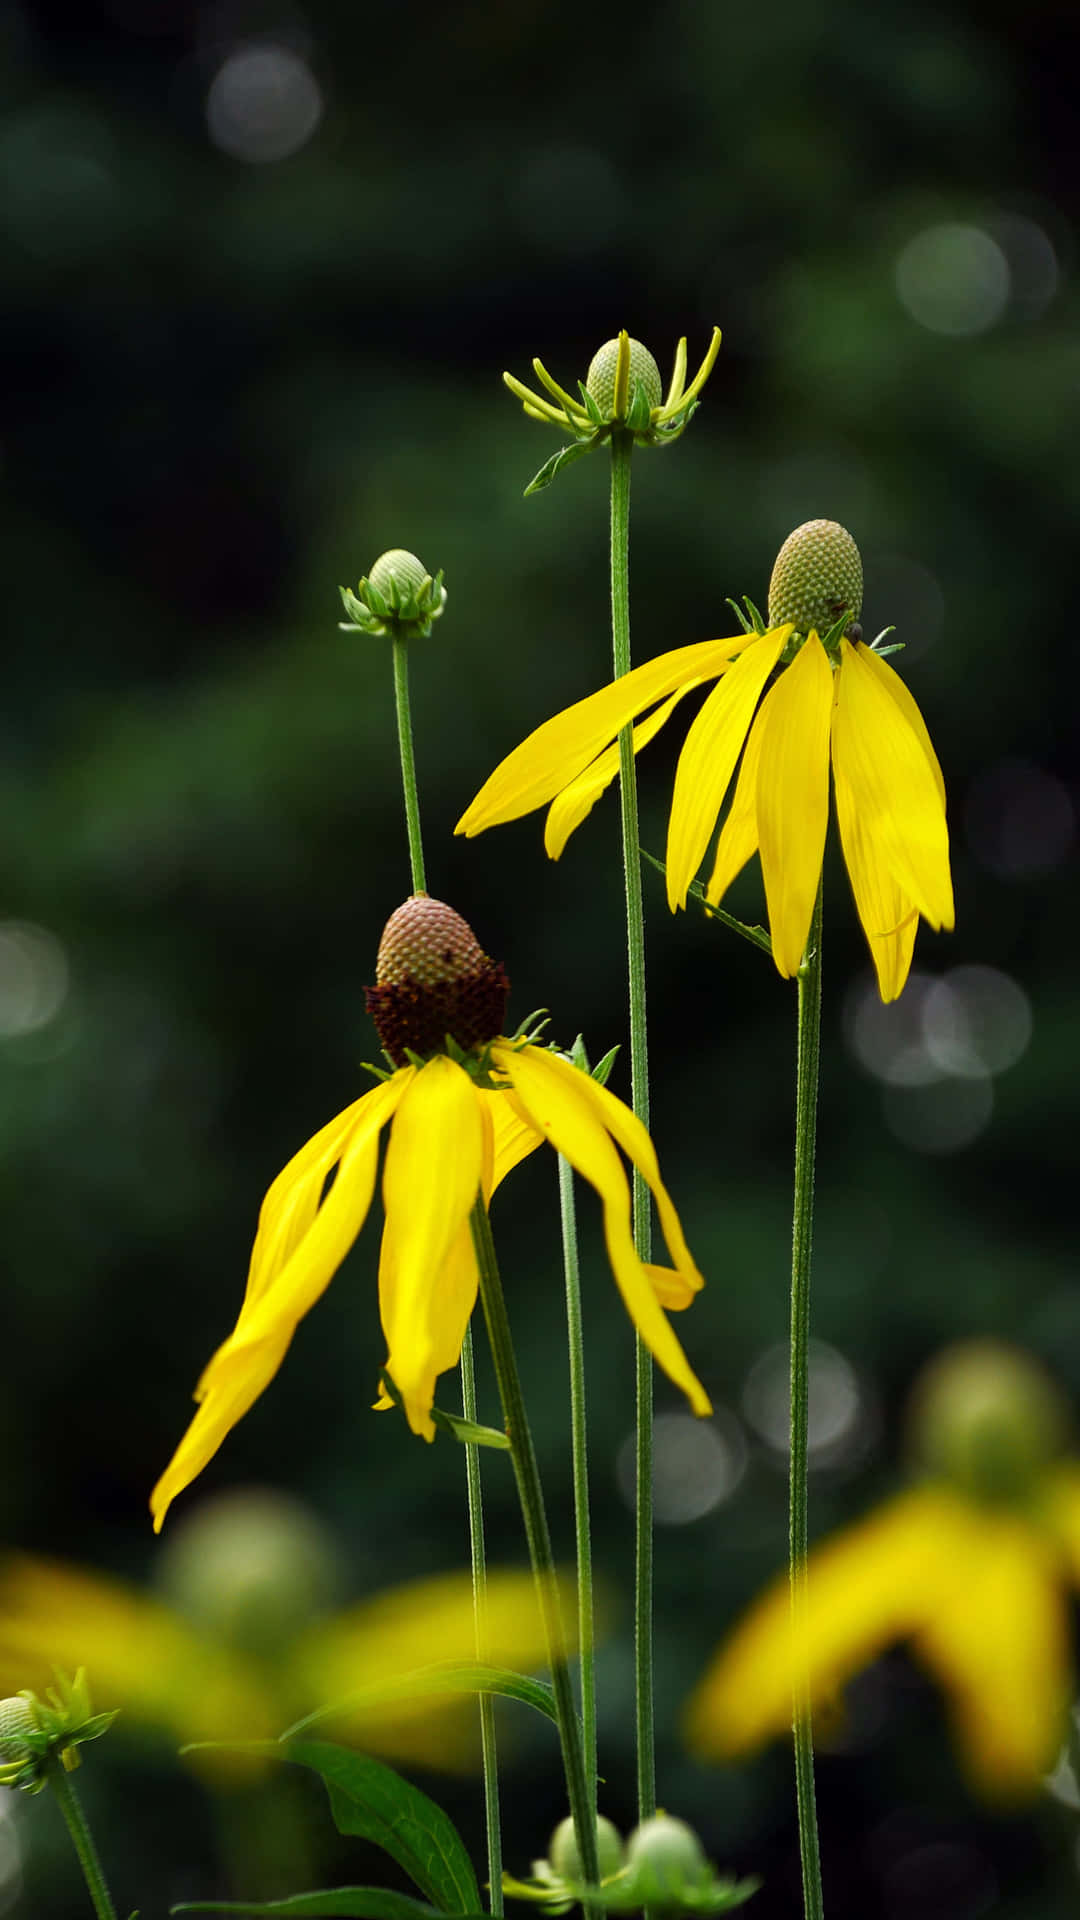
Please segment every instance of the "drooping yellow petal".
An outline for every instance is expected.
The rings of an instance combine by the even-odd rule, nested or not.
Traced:
[[[766,701],[758,711],[747,739],[732,804],[719,837],[714,868],[705,892],[709,904],[718,905],[732,882],[758,848],[757,817],[757,783]]]
[[[401,1394],[411,1429],[429,1440],[435,1436],[431,1410],[437,1373],[459,1357],[462,1338],[475,1297],[475,1264],[458,1258],[448,1270],[448,1258],[481,1188],[484,1154],[484,1119],[473,1082],[463,1069],[444,1054],[430,1059],[417,1074],[395,1116],[384,1168],[383,1191],[385,1211],[384,1264],[379,1268],[380,1312],[388,1349],[387,1367]]]
[[[802,963],[821,874],[828,817],[829,738],[833,701],[833,673],[819,637],[812,631],[793,662],[770,691],[764,704],[757,788],[757,824],[774,962],[782,978],[793,978]]]
[[[940,788],[940,769],[928,759],[923,737],[914,727],[890,687],[896,676],[862,644],[854,648],[844,639],[833,725],[833,761],[848,786],[873,855],[887,866],[896,884],[933,928],[952,929],[954,914],[945,811]]]
[[[287,1675],[297,1714],[325,1705],[341,1706],[327,1723],[369,1749],[397,1761],[416,1761],[453,1772],[477,1765],[475,1701],[441,1692],[412,1687],[409,1676],[442,1663],[471,1662],[476,1658],[476,1627],[472,1581],[466,1573],[434,1576],[378,1595],[310,1629],[296,1645]],[[546,1665],[546,1641],[533,1578],[527,1571],[488,1571],[485,1601],[485,1662],[528,1673]],[[558,1582],[565,1618],[573,1619],[574,1591],[570,1581]]]
[[[333,1187],[298,1244],[253,1305],[246,1305],[236,1328],[212,1358],[199,1383],[200,1407],[151,1496],[155,1531],[159,1531],[171,1500],[191,1483],[277,1372],[297,1325],[325,1289],[362,1227],[373,1194],[380,1132],[411,1085],[415,1071],[409,1067],[370,1091],[358,1104]]]
[[[659,1266],[652,1263],[645,1263],[644,1270],[662,1307],[667,1311],[683,1311],[691,1305],[700,1290],[700,1275],[697,1284],[692,1283],[686,1274],[678,1270]]]
[[[685,906],[687,893],[706,849],[764,684],[776,663],[792,629],[789,625],[760,636],[750,636],[740,657],[709,696],[690,727],[677,767],[667,841],[666,870],[668,902],[672,910]]]
[[[454,832],[471,837],[493,825],[515,819],[551,800],[593,761],[623,728],[639,714],[689,679],[703,680],[720,673],[747,645],[746,636],[697,643],[661,655],[547,720],[499,764],[458,822]]]
[[[918,921],[918,909],[905,898],[884,861],[874,856],[874,846],[865,833],[847,781],[834,765],[834,783],[838,823],[844,856],[858,915],[869,944],[882,1002],[894,1001],[904,989],[910,968]]]
[[[880,687],[892,697],[922,745],[933,774],[943,809],[946,805],[945,785],[941,767],[920,709],[903,678],[878,654],[861,642],[854,647],[856,652],[874,676]]]
[[[1065,1577],[1080,1590],[1080,1461],[1061,1460],[1048,1469],[1040,1484],[1040,1504],[1047,1526],[1059,1545]]]
[[[619,771],[620,748],[617,740],[554,799],[549,809],[545,826],[544,844],[547,855],[555,861],[559,858],[570,836],[583,821]],[[686,681],[654,713],[633,729],[633,749],[635,754],[652,740],[685,694],[702,683],[701,677]]]
[[[493,1138],[493,1165],[489,1198],[511,1171],[526,1157],[543,1143],[543,1138],[533,1126],[523,1118],[502,1092],[477,1089],[481,1107],[490,1112]]]
[[[971,1505],[954,1537],[951,1577],[912,1645],[915,1656],[928,1666],[946,1693],[955,1736],[973,1783],[988,1796],[1006,1799],[1029,1797],[1039,1790],[1063,1739],[1070,1686],[1067,1629],[1059,1566],[1053,1544],[1026,1517]]]
[[[274,1280],[315,1216],[328,1172],[338,1159],[369,1095],[365,1094],[314,1135],[274,1180],[265,1197],[260,1212],[241,1316],[254,1306]]]
[[[901,1496],[810,1554],[807,1570],[802,1656],[813,1702],[831,1701],[842,1684],[893,1642],[923,1626],[953,1565],[955,1526],[966,1504],[938,1488],[920,1488]],[[795,1652],[787,1575],[778,1578],[752,1606],[721,1647],[687,1705],[686,1730],[691,1744],[704,1758],[731,1758],[791,1728]]]
[[[103,1710],[120,1707],[124,1719],[169,1735],[169,1746],[188,1741],[266,1739],[280,1731],[283,1702],[270,1679],[230,1650],[202,1636],[158,1602],[121,1583],[79,1567],[14,1554],[0,1562],[0,1692],[10,1693],[27,1686],[43,1692],[54,1683],[57,1667],[70,1673],[85,1665],[92,1682],[95,1706]],[[235,1772],[235,1763],[220,1757],[210,1766]]]
[[[518,1050],[497,1046],[491,1050],[495,1064],[513,1080],[513,1097],[524,1113],[551,1143],[598,1192],[603,1208],[605,1239],[613,1274],[631,1319],[658,1363],[687,1396],[695,1412],[707,1415],[711,1405],[660,1305],[652,1283],[635,1250],[630,1226],[630,1192],[624,1169],[593,1095],[606,1092],[564,1061],[533,1046]],[[665,1235],[685,1252],[680,1229],[668,1217]]]

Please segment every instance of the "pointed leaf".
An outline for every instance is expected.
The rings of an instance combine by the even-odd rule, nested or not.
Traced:
[[[562,469],[570,465],[589,451],[592,445],[592,439],[571,443],[558,451],[548,459],[531,481],[524,491],[526,497],[544,489],[552,483]]]
[[[509,1450],[511,1444],[506,1432],[470,1421],[462,1416],[443,1410],[433,1405],[431,1411],[434,1424],[464,1444],[474,1444],[501,1450]]]
[[[421,1668],[379,1684],[369,1686],[315,1711],[289,1729],[283,1738],[289,1739],[312,1726],[355,1708],[387,1701],[446,1692],[494,1694],[515,1699],[534,1708],[557,1724],[558,1717],[554,1694],[550,1686],[528,1675],[478,1662],[448,1662]]]

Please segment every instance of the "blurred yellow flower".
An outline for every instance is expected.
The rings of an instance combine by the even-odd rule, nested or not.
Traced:
[[[632,732],[635,753],[653,738],[684,694],[712,679],[718,682],[692,723],[679,759],[670,815],[666,857],[667,893],[672,910],[684,907],[742,753],[742,765],[705,893],[715,906],[754,852],[760,852],[775,964],[783,977],[795,975],[802,961],[821,872],[827,827],[830,758],[841,842],[861,923],[868,940],[883,1001],[897,998],[907,980],[919,915],[935,928],[952,928],[954,916],[942,774],[919,709],[901,679],[873,649],[841,637],[833,660],[814,630],[762,700],[763,689],[796,630],[788,623],[768,631],[695,644],[661,655],[543,724],[498,766],[456,825],[468,837],[552,801],[545,830],[545,850],[555,859],[619,770],[618,732],[658,700],[664,702]]]
[[[278,1371],[298,1323],[327,1287],[364,1224],[373,1197],[381,1130],[391,1128],[382,1183],[385,1218],[379,1269],[380,1312],[388,1350],[386,1365],[414,1433],[433,1439],[432,1407],[437,1376],[457,1364],[479,1286],[469,1216],[480,1193],[487,1205],[504,1176],[545,1139],[594,1187],[601,1198],[608,1258],[627,1311],[650,1352],[701,1415],[711,1407],[663,1310],[686,1308],[704,1283],[690,1255],[647,1130],[615,1096],[565,1059],[535,1045],[481,1035],[483,1056],[435,1052],[421,1064],[403,1065],[315,1135],[274,1181],[263,1203],[241,1312],[233,1332],[211,1359],[197,1386],[198,1411],[150,1499],[157,1531],[173,1498],[190,1484]],[[492,996],[491,967],[464,921],[443,903],[416,895],[391,917],[380,950],[380,983],[368,996],[389,1053],[399,1059],[450,1005],[461,1033]],[[634,1248],[629,1188],[619,1150],[640,1170],[656,1201],[673,1268],[645,1266]],[[400,965],[403,940],[416,973]],[[446,961],[448,978],[423,977]]]
[[[458,1772],[478,1764],[474,1703],[441,1691],[402,1692],[408,1675],[433,1664],[475,1661],[475,1619],[471,1575],[451,1573],[407,1584],[295,1629],[262,1654],[205,1620],[197,1624],[149,1594],[84,1568],[18,1554],[0,1560],[0,1691],[50,1685],[56,1667],[85,1666],[100,1705],[122,1709],[121,1722],[166,1735],[177,1743],[274,1739],[295,1719],[330,1703],[342,1706],[326,1723],[333,1732],[393,1761]],[[546,1663],[545,1641],[532,1576],[524,1571],[489,1571],[486,1601],[487,1663],[532,1671]],[[246,1771],[249,1763],[227,1754],[194,1753],[192,1763],[217,1775]]]
[[[790,1582],[780,1577],[751,1608],[715,1657],[687,1706],[686,1729],[691,1746],[705,1759],[732,1759],[790,1728],[796,1652],[800,1650],[815,1704],[829,1709],[844,1682],[893,1643],[902,1640],[943,1689],[962,1762],[975,1787],[991,1798],[1014,1799],[1037,1792],[1060,1747],[1072,1688],[1068,1638],[1068,1587],[1080,1588],[1080,1462],[1051,1459],[1056,1418],[1034,1367],[991,1343],[974,1343],[942,1357],[920,1408],[927,1457],[952,1476],[913,1487],[813,1552],[808,1559],[803,1633],[797,1650],[792,1634]]]

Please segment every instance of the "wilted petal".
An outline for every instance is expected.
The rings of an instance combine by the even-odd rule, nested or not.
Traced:
[[[698,643],[661,655],[577,703],[542,724],[498,766],[458,822],[454,832],[472,836],[496,824],[512,820],[546,803],[573,781],[636,716],[690,679],[700,680],[719,674],[748,643],[744,635],[735,638]]]
[[[672,910],[685,906],[686,896],[708,844],[762,690],[792,630],[789,625],[760,636],[750,636],[740,657],[707,699],[690,727],[677,767],[667,841],[666,868],[668,902]]]
[[[817,633],[812,633],[768,695],[764,707],[757,790],[757,824],[774,962],[782,977],[794,977],[802,962],[821,875],[828,818],[829,736],[833,702],[833,672]]]

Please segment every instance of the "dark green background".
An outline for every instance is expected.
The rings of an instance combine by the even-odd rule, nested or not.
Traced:
[[[893,619],[948,780],[958,911],[954,937],[919,936],[916,965],[999,967],[1031,997],[1032,1045],[996,1086],[993,1121],[965,1151],[929,1157],[898,1144],[882,1121],[881,1093],[843,1044],[842,1004],[867,965],[841,866],[828,867],[816,1331],[848,1356],[878,1417],[878,1440],[858,1461],[814,1479],[813,1532],[863,1511],[901,1473],[901,1406],[919,1364],[950,1337],[991,1329],[1031,1345],[1080,1390],[1080,1315],[1075,1288],[1075,894],[1067,866],[1010,878],[979,859],[967,826],[995,769],[1017,760],[1071,781],[1075,743],[1073,567],[1078,477],[1072,9],[812,0],[584,8],[526,0],[346,7],[26,0],[5,15],[0,87],[5,663],[0,719],[4,915],[48,928],[67,950],[72,990],[51,1026],[0,1043],[3,1233],[0,1532],[6,1541],[142,1579],[154,1573],[146,1494],[185,1425],[197,1371],[233,1321],[260,1195],[288,1155],[359,1090],[375,1044],[362,1004],[383,920],[408,890],[386,647],[337,631],[337,589],[399,543],[447,572],[449,610],[414,658],[414,706],[431,884],[509,967],[514,1018],[543,1003],[564,1042],[583,1030],[594,1058],[625,1037],[621,892],[613,795],[553,867],[536,817],[466,845],[451,827],[495,761],[535,723],[608,677],[605,465],[595,456],[532,501],[521,490],[558,439],[525,419],[499,381],[538,354],[569,385],[622,324],[650,344],[665,376],[680,333],[695,365],[715,320],[726,336],[701,412],[678,447],[634,460],[632,610],[635,659],[731,629],[726,594],[764,596],[774,551],[794,524],[819,514],[844,521],[863,547],[871,631]],[[794,997],[755,950],[664,906],[660,881],[646,875],[656,1141],[709,1289],[679,1330],[716,1399],[734,1408],[752,1359],[785,1334]],[[274,1384],[191,1495],[255,1480],[299,1492],[340,1535],[356,1594],[466,1559],[460,1454],[366,1412],[381,1348],[371,1224]],[[1059,1916],[1075,1908],[1074,1834],[1060,1808],[996,1822],[970,1800],[945,1743],[939,1702],[902,1663],[887,1670],[878,1734],[819,1767],[829,1913]],[[765,1874],[760,1920],[798,1911],[789,1764],[781,1749],[736,1772],[706,1773],[679,1751],[676,1710],[719,1634],[785,1553],[784,1473],[759,1447],[732,1502],[657,1540],[660,1800],[695,1821],[719,1863]],[[84,1772],[123,1911],[228,1889],[202,1794],[117,1735]],[[935,222],[999,224],[1029,218],[1050,236],[1062,279],[1049,303],[1023,289],[984,332],[949,336],[918,325],[895,292],[899,250]],[[496,1225],[561,1546],[570,1543],[555,1172],[536,1157],[497,1202]],[[307,59],[325,98],[322,124],[294,156],[254,165],[214,148],[203,117],[207,86],[234,47],[262,37]],[[598,1561],[627,1596],[632,1528],[613,1470],[631,1421],[631,1337],[598,1249],[593,1200],[583,1199]],[[629,1598],[601,1665],[607,1811],[632,1822]],[[507,1863],[523,1871],[563,1809],[551,1745],[537,1739],[508,1781]],[[79,1899],[46,1801],[24,1804],[28,1916],[68,1915]],[[643,839],[659,851],[681,721],[642,763]],[[486,1471],[492,1555],[523,1557],[508,1472],[497,1458]],[[931,576],[930,599],[887,602],[898,554]],[[479,1858],[479,1792],[450,1795]],[[373,1877],[378,1863],[330,1850],[327,1871]],[[756,875],[737,898],[760,913]]]

